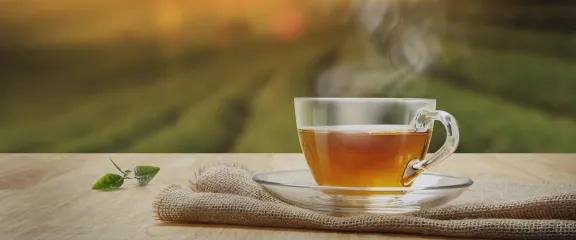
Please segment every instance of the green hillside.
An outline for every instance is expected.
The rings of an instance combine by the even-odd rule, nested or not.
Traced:
[[[311,31],[295,42],[282,42],[266,37],[245,38],[228,45],[199,46],[182,46],[176,55],[165,55],[161,44],[152,40],[49,46],[0,45],[0,54],[9,61],[1,61],[0,152],[300,152],[294,118],[293,97],[317,95],[316,82],[320,74],[335,66],[349,66],[364,60],[376,51],[365,46],[358,33],[342,26]],[[521,7],[510,3],[499,5],[495,1],[475,2],[454,4],[449,10],[450,23],[441,40],[441,55],[430,68],[397,85],[380,85],[357,91],[345,88],[346,94],[377,97],[425,97],[437,99],[437,107],[453,114],[460,123],[462,137],[458,152],[576,152],[576,97],[572,92],[576,87],[576,36],[572,30],[575,23],[572,4],[560,5],[531,3]],[[397,73],[387,56],[379,56],[380,75],[390,77]],[[437,149],[442,143],[443,131],[437,123],[431,149]],[[545,27],[540,20],[550,19]]]

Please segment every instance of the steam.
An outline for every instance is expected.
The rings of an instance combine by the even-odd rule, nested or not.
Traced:
[[[324,72],[318,80],[317,87],[319,96],[356,96],[385,95],[389,97],[394,97],[406,94],[422,94],[425,90],[425,83],[422,76],[435,62],[442,52],[441,37],[444,33],[445,24],[442,7],[438,1],[432,0],[353,0],[350,7],[353,12],[354,19],[360,38],[355,40],[354,47],[350,47],[348,51],[343,53],[343,59],[348,55],[359,55],[353,51],[363,51],[363,57],[353,57],[354,62],[342,61]]]
[[[399,24],[401,17],[399,8],[397,4],[391,4],[387,1],[371,0],[356,0],[351,2],[351,8],[357,11],[356,20],[363,26],[365,31],[373,34],[380,28],[384,28],[390,30],[395,26]]]

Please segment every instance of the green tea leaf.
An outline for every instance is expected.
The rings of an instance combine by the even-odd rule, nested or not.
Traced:
[[[124,178],[118,174],[114,174],[108,173],[100,178],[92,187],[93,190],[111,190],[116,189],[123,185],[124,181]]]
[[[134,169],[134,175],[140,185],[145,185],[149,183],[155,176],[158,172],[159,172],[160,168],[155,166],[136,166]]]

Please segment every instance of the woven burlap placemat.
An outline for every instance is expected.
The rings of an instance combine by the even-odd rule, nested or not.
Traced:
[[[526,184],[519,182],[477,182],[459,198],[444,206],[427,210],[411,215],[370,214],[342,217],[329,215],[293,206],[276,199],[258,184],[252,181],[252,173],[239,166],[218,165],[204,169],[191,180],[189,190],[178,185],[167,185],[156,197],[153,203],[156,220],[167,222],[220,224],[283,228],[311,229],[356,232],[404,233],[458,237],[468,237],[514,239],[576,239],[576,184],[571,183],[557,184],[542,182]]]

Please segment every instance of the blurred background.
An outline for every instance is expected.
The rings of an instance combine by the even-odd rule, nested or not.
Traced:
[[[304,96],[379,97],[424,97],[437,99],[437,108],[451,112],[459,121],[462,138],[458,152],[576,152],[576,58],[576,1],[530,0],[252,0],[132,0],[110,1],[88,0],[2,0],[0,6],[0,152],[300,152],[294,117],[293,97]],[[431,150],[442,144],[444,130],[437,124]]]

